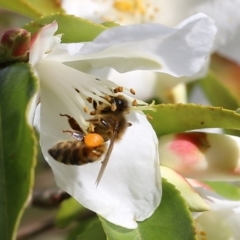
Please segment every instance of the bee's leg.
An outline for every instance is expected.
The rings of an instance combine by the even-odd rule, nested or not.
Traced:
[[[132,123],[128,122],[128,127],[132,126]]]
[[[58,114],[61,116],[65,116],[69,119],[73,118],[69,115],[67,114]]]
[[[84,132],[83,131],[75,119],[70,116],[71,115],[65,114],[60,114],[60,116],[64,116],[68,118],[69,125],[70,125],[72,129],[80,132]]]
[[[93,106],[94,110],[97,110],[97,103],[94,99],[93,101]]]
[[[81,132],[74,130],[62,130],[63,132],[67,132],[71,134],[73,138],[75,138],[77,140],[82,141],[84,138],[85,134],[82,132]]]

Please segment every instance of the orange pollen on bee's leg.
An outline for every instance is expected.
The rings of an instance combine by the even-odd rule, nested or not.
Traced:
[[[84,138],[84,143],[89,147],[96,147],[102,144],[104,141],[103,137],[101,135],[94,133],[91,133],[87,134]]]

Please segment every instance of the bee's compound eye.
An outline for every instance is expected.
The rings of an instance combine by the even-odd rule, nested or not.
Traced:
[[[96,147],[102,144],[104,141],[103,137],[101,135],[94,133],[90,133],[86,135],[84,139],[84,143],[89,147]]]

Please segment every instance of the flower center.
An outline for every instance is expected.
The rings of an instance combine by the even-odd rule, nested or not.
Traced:
[[[131,0],[133,1],[125,0],[116,0],[113,5],[115,9],[119,10],[118,11],[134,13],[138,12],[139,13],[143,15],[145,14],[145,10],[144,5],[142,0]]]
[[[147,22],[152,22],[156,21],[157,17],[157,16],[160,12],[160,10],[157,3],[152,1],[138,0],[114,0],[112,7],[113,12],[112,13],[112,17],[110,13],[108,14],[109,16],[105,20],[117,21],[118,22],[122,24],[140,23]]]
[[[100,14],[101,21],[112,22],[112,21],[120,23],[122,25],[137,23],[152,22],[158,21],[157,20],[158,16],[160,13],[159,3],[153,1],[137,0],[118,0],[110,1],[105,0],[105,1],[107,5],[108,9],[103,12],[98,13],[98,11],[95,11],[94,15],[98,15]]]
[[[199,240],[206,240],[208,239],[207,234],[203,229],[200,223],[196,220],[195,221],[195,228],[196,236],[197,236]]]
[[[130,92],[133,96],[136,92],[132,89],[127,89],[123,87],[119,86],[112,82],[104,79],[95,78],[92,76],[87,76],[90,78],[87,83],[87,85],[85,81],[80,81],[76,82],[69,79],[62,89],[64,89],[63,94],[65,94],[65,103],[69,102],[69,106],[73,105],[71,108],[74,115],[71,112],[63,114],[68,114],[78,121],[78,123],[85,133],[90,132],[96,132],[90,127],[94,128],[94,124],[91,124],[92,120],[91,119],[96,115],[101,115],[106,112],[116,115],[121,112],[125,114],[131,111],[148,110],[155,110],[153,106],[154,103],[149,105],[146,103],[129,96],[125,95],[124,92]]]

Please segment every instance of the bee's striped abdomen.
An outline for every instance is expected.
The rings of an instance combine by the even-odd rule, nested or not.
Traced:
[[[81,165],[96,161],[100,158],[105,151],[105,144],[95,147],[89,147],[85,145],[82,141],[65,141],[67,142],[62,142],[58,143],[50,149],[48,151],[51,156],[57,161],[68,165]]]

